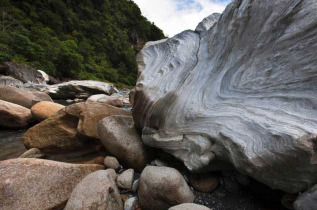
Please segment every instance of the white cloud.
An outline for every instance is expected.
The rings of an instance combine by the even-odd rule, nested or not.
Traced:
[[[149,21],[153,22],[160,28],[164,31],[165,35],[171,37],[185,30],[190,29],[194,30],[195,28],[202,19],[215,12],[222,13],[225,8],[227,4],[223,2],[215,0],[133,0],[140,8],[142,13]]]

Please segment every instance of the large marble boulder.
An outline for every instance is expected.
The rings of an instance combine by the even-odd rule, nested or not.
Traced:
[[[87,164],[71,164],[31,158],[19,158],[4,161],[0,161],[0,209],[13,210],[40,209],[46,210],[51,209],[63,209],[75,186],[85,177],[92,172],[103,169],[103,167],[99,165]]]
[[[142,131],[142,139],[148,145],[161,148],[177,157],[192,171],[211,170],[234,167],[239,171],[264,183],[275,189],[280,189],[294,194],[308,188],[317,182],[317,157],[316,153],[317,143],[317,59],[316,55],[317,47],[317,12],[317,2],[313,0],[281,0],[277,1],[265,0],[258,1],[246,0],[234,0],[227,7],[217,22],[203,35],[192,31],[185,31],[169,39],[148,43],[138,55],[139,76],[133,95],[133,116],[136,127]]]
[[[28,109],[19,105],[8,102],[1,100],[0,101],[0,127],[12,129],[19,129],[27,127],[32,120],[32,115],[30,109]]]
[[[87,98],[91,96],[91,95],[102,94],[111,95],[114,91],[114,85],[109,83],[102,82],[89,80],[79,81],[73,80],[75,81],[71,81],[45,87],[42,90],[46,92],[48,94],[54,99],[66,99],[83,98]]]

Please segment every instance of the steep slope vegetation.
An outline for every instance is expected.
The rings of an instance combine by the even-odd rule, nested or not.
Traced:
[[[139,8],[133,1],[127,0],[22,0],[1,0],[0,48],[0,62],[7,61],[14,61],[28,64],[59,78],[70,78],[103,80],[130,85],[134,85],[137,74],[137,68],[135,60],[135,55],[142,47],[146,41],[162,39],[164,35],[161,30],[142,16]]]

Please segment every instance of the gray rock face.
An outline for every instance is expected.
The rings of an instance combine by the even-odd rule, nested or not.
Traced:
[[[64,210],[79,210],[77,209],[86,210],[104,209],[115,210],[123,210],[123,204],[120,195],[120,193],[111,175],[108,171],[102,170],[90,174],[86,177],[76,186],[71,195]]]
[[[92,102],[98,102],[107,104],[118,107],[122,107],[123,105],[122,101],[117,98],[110,96],[108,96],[104,94],[98,94],[96,95],[91,96],[87,99],[87,103]]]
[[[209,16],[203,19],[203,21],[199,23],[195,30],[196,32],[201,33],[202,33],[209,30],[215,23],[217,23],[219,18],[221,14],[217,13],[214,13]]]
[[[6,74],[7,75],[11,76],[25,83],[45,84],[45,80],[41,73],[39,72],[35,69],[24,64],[20,64],[12,62],[5,62],[3,66],[4,70]]]
[[[317,182],[317,158],[316,154],[317,142],[317,58],[314,54],[317,50],[317,12],[317,2],[313,0],[288,0],[270,1],[234,0],[226,9],[219,19],[218,23],[202,36],[192,31],[186,31],[170,39],[157,42],[148,43],[138,55],[139,77],[133,95],[133,113],[134,121],[138,129],[142,130],[142,139],[148,145],[161,148],[177,157],[192,171],[222,169],[233,166],[242,173],[250,176],[274,188],[294,193],[307,189]]]
[[[16,87],[19,88],[17,87],[21,87],[23,86],[23,82],[21,82],[21,81],[9,76],[0,76],[0,85],[4,85]]]
[[[113,84],[96,81],[88,80],[81,81],[77,81],[73,80],[75,81],[71,81],[45,87],[42,90],[49,94],[53,99],[66,99],[83,98],[87,98],[91,96],[91,95],[102,94],[110,95],[114,92],[114,88]]]
[[[147,166],[143,171],[140,177],[138,192],[138,196],[140,205],[142,209],[147,210],[164,210],[176,205],[184,203],[192,203],[194,200],[194,195],[187,184],[184,178],[176,169],[168,167],[163,167]]]
[[[317,185],[314,185],[314,186],[304,193],[300,195],[294,203],[293,206],[295,210],[315,210],[317,207]]]

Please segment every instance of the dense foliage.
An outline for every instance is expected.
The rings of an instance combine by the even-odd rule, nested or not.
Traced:
[[[28,64],[45,71],[50,75],[61,78],[87,79],[102,80],[130,85],[134,85],[137,74],[137,68],[134,54],[143,46],[146,41],[162,39],[164,36],[161,30],[142,16],[139,8],[133,1],[127,0],[1,0],[0,48],[0,61],[15,61]]]

